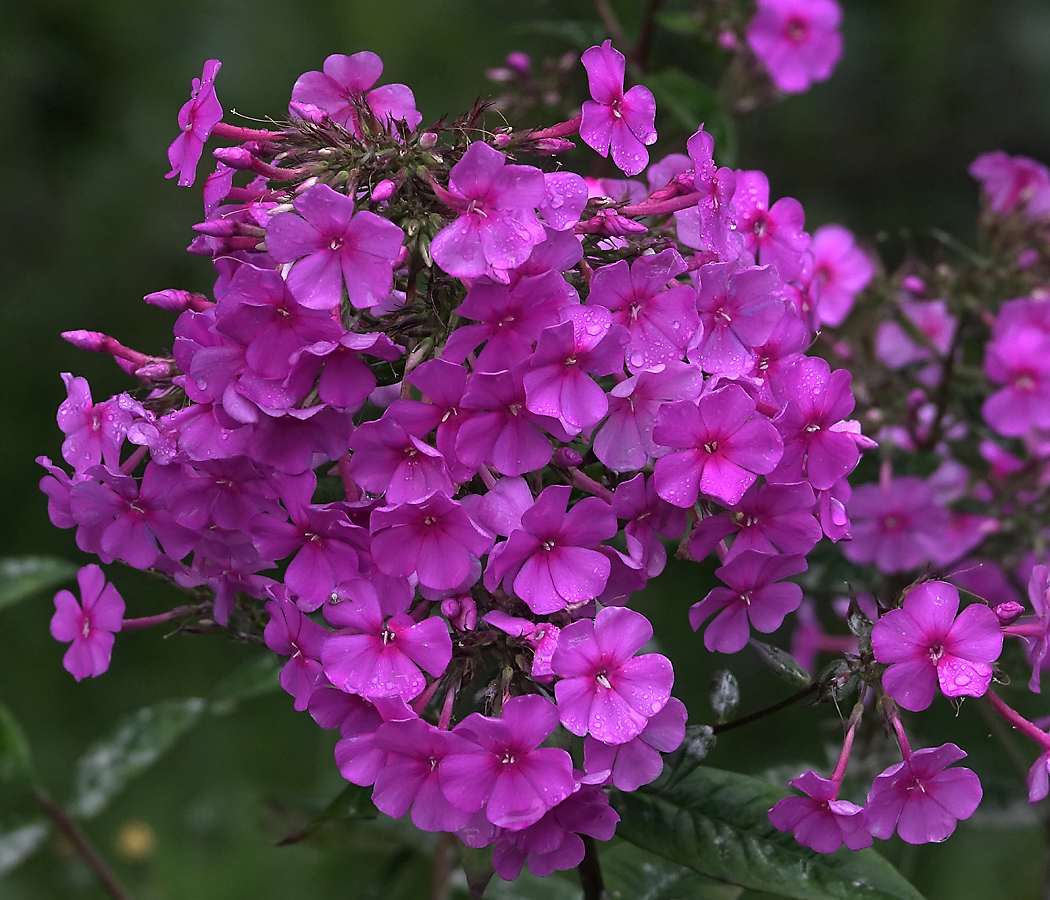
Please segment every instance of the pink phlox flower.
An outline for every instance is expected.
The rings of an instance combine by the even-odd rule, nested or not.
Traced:
[[[65,529],[76,527],[77,522],[72,513],[71,506],[71,490],[74,482],[63,469],[57,466],[45,455],[35,458],[36,463],[46,469],[49,474],[42,477],[38,484],[39,488],[48,498],[48,517],[55,527]],[[78,481],[82,478],[88,476],[78,476]]]
[[[1037,622],[1041,627],[1028,652],[1033,671],[1029,684],[1029,689],[1037,693],[1041,693],[1041,671],[1050,647],[1050,568],[1044,565],[1034,565],[1028,583],[1028,597]]]
[[[404,122],[408,129],[416,129],[423,117],[415,108],[415,99],[411,90],[403,84],[384,85],[370,90],[382,73],[383,65],[381,59],[373,52],[363,51],[349,56],[338,54],[331,55],[324,61],[323,72],[311,71],[300,76],[293,87],[291,98],[295,104],[307,104],[325,111],[336,123],[361,138],[362,134],[358,105],[362,99],[372,113],[386,129],[393,131],[393,122]]]
[[[630,265],[624,260],[599,268],[592,278],[587,303],[611,309],[613,323],[626,327],[630,336],[627,348],[627,364],[633,372],[662,363],[683,359],[686,348],[699,327],[693,288],[675,281],[675,277],[686,270],[686,265],[677,251],[672,248],[652,256],[640,256]]]
[[[325,404],[341,410],[356,412],[362,407],[376,386],[376,380],[371,368],[360,358],[365,355],[392,362],[405,352],[384,334],[376,332],[362,334],[347,331],[336,340],[323,340],[301,348],[291,358],[292,366],[304,364],[306,356],[315,357],[323,365],[317,383],[318,395]]]
[[[608,415],[595,435],[592,445],[596,456],[607,466],[617,472],[629,472],[643,468],[650,459],[663,455],[668,449],[654,441],[653,432],[658,414],[666,403],[680,400],[697,401],[703,385],[703,375],[696,367],[677,361],[670,361],[637,372],[614,386],[607,395],[609,407]]]
[[[780,831],[792,831],[798,842],[821,853],[834,853],[844,842],[851,851],[871,846],[873,839],[864,822],[864,808],[850,802],[837,799],[838,785],[809,770],[793,780],[789,784],[803,793],[806,797],[790,797],[780,800],[768,813],[771,824]]]
[[[946,358],[951,348],[958,319],[949,313],[946,301],[942,299],[925,301],[903,299],[900,303],[901,313],[924,338],[925,342],[917,342],[900,323],[890,320],[881,323],[876,331],[874,349],[879,360],[890,369],[897,370],[916,363]],[[940,376],[940,365],[931,365],[920,370],[916,375],[918,382],[934,388]]]
[[[109,668],[115,633],[121,630],[125,607],[125,602],[115,587],[106,581],[100,566],[92,564],[79,569],[77,576],[81,597],[80,602],[69,590],[61,590],[54,596],[55,612],[50,623],[50,634],[58,641],[72,643],[63,656],[63,667],[79,681],[86,677],[97,677]]]
[[[387,415],[401,424],[410,434],[423,435],[435,430],[435,443],[439,452],[443,455],[451,477],[458,482],[469,481],[478,466],[463,465],[456,452],[459,431],[467,417],[460,412],[468,377],[468,367],[442,359],[430,359],[411,370],[405,381],[418,390],[428,402],[405,398],[396,399],[388,408]]]
[[[582,177],[572,172],[544,173],[545,197],[538,207],[538,212],[549,227],[561,232],[572,229],[578,222],[588,200],[588,192],[586,183]]]
[[[509,272],[526,261],[535,245],[545,240],[546,233],[535,209],[544,202],[546,191],[543,172],[530,166],[507,165],[505,155],[479,140],[472,144],[451,170],[448,191],[440,190],[439,195],[443,202],[457,213],[457,218],[434,236],[430,248],[434,261],[447,273],[458,278],[473,278],[484,275],[504,284],[509,282]]]
[[[566,513],[571,488],[554,484],[541,493],[533,506],[521,516],[521,528],[512,532],[508,540],[496,545],[489,555],[483,582],[487,590],[492,591],[502,582],[506,589],[522,599],[535,614],[544,615],[594,599],[604,588],[610,572],[610,562],[598,549],[602,542],[614,536],[618,529],[615,517],[608,503],[596,497],[583,498]]]
[[[339,305],[345,284],[350,303],[359,310],[373,307],[385,301],[391,292],[393,267],[401,252],[404,234],[397,225],[369,211],[355,212],[354,200],[324,184],[315,184],[297,196],[293,202],[294,212],[279,213],[270,220],[266,232],[266,245],[273,258],[281,263],[293,263],[287,277],[289,288],[298,301],[309,309],[328,310]]]
[[[929,483],[915,476],[894,477],[884,484],[867,484],[859,486],[849,500],[847,508],[853,540],[843,546],[843,552],[852,563],[873,564],[882,572],[888,574],[915,569],[937,552],[948,525],[948,512],[937,502]]]
[[[361,706],[347,715],[339,726],[341,735],[334,749],[335,762],[343,778],[352,783],[361,786],[373,785],[384,769],[387,758],[387,752],[376,745],[376,733],[383,723],[394,721],[406,721],[418,718],[400,696],[372,698],[371,702],[355,697],[351,698],[360,702]]]
[[[484,809],[487,820],[498,827],[519,831],[533,824],[577,789],[570,755],[561,748],[540,746],[558,726],[558,710],[551,701],[538,695],[511,697],[503,705],[501,718],[494,718],[473,713],[456,726],[454,733],[472,744],[469,752],[452,751],[440,761],[438,769],[441,787],[447,799],[456,807],[471,813]]]
[[[505,537],[522,528],[522,516],[533,506],[535,499],[526,479],[520,477],[505,477],[498,480],[493,488],[483,495],[472,494],[462,497],[461,501],[476,524],[494,536],[501,535]]]
[[[439,765],[452,752],[471,753],[475,747],[458,734],[440,730],[419,718],[384,722],[375,735],[373,746],[385,753],[384,765],[376,777],[372,798],[378,810],[398,819],[410,811],[413,824],[425,831],[455,831],[467,824],[472,814],[453,806],[440,788]]]
[[[610,375],[623,370],[624,348],[628,338],[627,329],[612,323],[610,311],[600,306],[582,306],[567,310],[567,321],[543,330],[530,363],[530,370],[523,377],[527,400],[526,406],[533,414],[555,418],[569,434],[574,435],[599,422],[608,413],[608,398],[604,390],[590,376]]]
[[[839,29],[842,13],[839,4],[833,0],[758,0],[756,13],[747,28],[746,37],[748,45],[763,64],[775,86],[784,93],[803,93],[815,82],[827,81],[842,55],[843,43]]]
[[[58,426],[65,435],[62,447],[62,458],[79,473],[101,462],[111,469],[119,468],[120,450],[133,417],[119,405],[117,398],[111,398],[98,404],[93,403],[89,384],[84,377],[74,377],[69,373],[62,373],[68,397],[60,404],[57,414]]]
[[[852,490],[846,479],[841,479],[827,491],[816,491],[817,501],[817,516],[824,535],[833,541],[846,540],[850,538],[851,521],[845,505],[850,501]]]
[[[215,94],[214,82],[222,63],[218,60],[208,60],[204,65],[201,78],[192,80],[190,99],[181,108],[178,115],[178,122],[181,132],[168,149],[168,158],[173,169],[165,176],[170,179],[178,174],[178,185],[191,186],[195,178],[196,170],[204,145],[216,124],[222,120],[223,110]]]
[[[1050,792],[1050,749],[1046,749],[1040,754],[1032,765],[1026,777],[1026,784],[1028,788],[1029,803],[1033,804],[1047,797]]]
[[[452,645],[447,626],[440,617],[429,617],[418,623],[406,614],[409,602],[401,593],[384,589],[380,594],[370,581],[355,579],[338,586],[339,602],[324,606],[325,619],[340,629],[326,639],[320,658],[327,677],[335,686],[368,699],[397,696],[407,701],[419,695],[427,685],[422,670],[435,677],[441,677],[451,660]]]
[[[939,747],[917,750],[902,762],[892,766],[876,777],[867,798],[864,812],[866,825],[874,837],[887,840],[896,831],[902,840],[911,844],[942,842],[954,832],[958,820],[970,818],[980,803],[983,792],[977,775],[967,768],[947,768],[953,763],[965,758],[966,753],[951,742]]]
[[[289,599],[267,601],[265,608],[270,617],[264,631],[264,639],[268,648],[279,655],[291,657],[282,668],[280,679],[282,688],[295,699],[294,708],[298,711],[305,710],[316,687],[326,684],[320,660],[322,646],[329,634],[325,629],[305,616]]]
[[[757,348],[769,340],[778,324],[785,315],[785,304],[778,290],[780,282],[776,269],[769,267],[740,269],[733,263],[705,265],[700,271],[700,283],[696,298],[701,327],[691,341],[688,350],[688,360],[701,366],[706,372],[735,376],[743,374],[753,366]]]
[[[979,181],[993,212],[1005,216],[1022,205],[1028,218],[1035,219],[1045,215],[1050,209],[1050,170],[1045,166],[1029,158],[1021,156],[1012,157],[1001,151],[995,151],[978,157],[969,168],[969,174]]]
[[[691,167],[690,184],[700,195],[696,206],[675,212],[676,232],[680,241],[688,247],[715,254],[720,261],[731,261],[737,259],[743,250],[743,243],[736,229],[736,217],[732,201],[736,190],[737,176],[733,169],[716,166],[713,158],[714,138],[701,127],[687,142]]]
[[[481,277],[472,284],[463,301],[455,311],[458,316],[481,323],[474,325],[462,325],[453,331],[442,353],[442,359],[460,363],[483,341],[487,342],[476,360],[475,371],[491,372],[509,369],[515,362],[523,360],[532,352],[533,346],[545,329],[564,320],[569,309],[579,303],[577,293],[558,272],[549,270],[540,274],[522,278],[512,287]]]
[[[796,584],[779,580],[807,570],[806,559],[800,555],[770,555],[746,549],[715,571],[716,576],[729,587],[715,587],[700,601],[690,607],[689,622],[695,632],[709,616],[716,615],[704,633],[704,645],[708,650],[735,654],[746,645],[752,627],[763,633],[771,633],[781,625],[785,616],[798,608],[802,599],[802,589]]]
[[[1040,328],[1030,325],[1019,325],[1011,328],[997,328],[992,340],[986,346],[984,370],[990,381],[1004,386],[986,399],[982,407],[982,417],[997,432],[1008,437],[1020,437],[1033,428],[1050,428],[1050,336]]]
[[[483,463],[491,465],[503,475],[516,476],[542,469],[554,454],[549,434],[571,439],[556,419],[534,414],[527,409],[524,376],[529,370],[525,363],[508,370],[493,372],[478,372],[472,375],[463,397],[464,421],[457,437],[455,456],[464,464],[475,469]]]
[[[80,549],[96,554],[107,564],[118,558],[135,568],[146,569],[154,565],[161,556],[161,548],[173,560],[183,559],[199,539],[196,533],[178,524],[167,508],[166,501],[171,474],[165,471],[166,467],[149,462],[140,481],[101,466],[90,467],[85,473],[86,478],[73,484],[70,493],[70,511],[78,525],[77,542]]]
[[[687,512],[668,503],[657,494],[652,476],[647,479],[641,472],[628,480],[621,482],[615,489],[613,499],[613,510],[618,519],[625,521],[624,530],[626,541],[632,557],[636,557],[648,576],[653,578],[662,571],[666,562],[666,549],[661,539],[675,540],[681,537],[686,527]]]
[[[350,461],[350,474],[359,485],[375,494],[384,496],[388,504],[418,503],[435,493],[454,494],[453,484],[443,456],[439,451],[408,431],[394,418],[385,416],[381,419],[361,424],[351,436],[350,445],[353,451]]]
[[[637,85],[624,92],[625,56],[613,48],[609,39],[600,46],[591,47],[582,54],[581,60],[587,72],[591,100],[585,101],[582,107],[582,120],[579,133],[582,140],[603,157],[607,157],[611,151],[613,160],[619,169],[629,176],[637,175],[648,165],[649,157],[646,147],[658,139],[654,124],[656,107],[652,91],[641,85]]]
[[[783,410],[773,421],[783,441],[784,452],[778,467],[769,477],[771,481],[786,482],[809,481],[816,490],[825,490],[854,470],[860,458],[860,451],[852,433],[843,427],[845,418],[854,410],[855,401],[850,388],[852,375],[845,369],[832,370],[826,360],[817,357],[804,357],[782,371],[777,379],[771,383],[774,394],[782,398]]]
[[[343,331],[327,310],[311,309],[300,304],[288,289],[286,283],[276,272],[259,269],[251,265],[243,265],[237,272],[219,301],[216,311],[216,330],[245,346],[245,362],[265,379],[283,379],[290,375],[297,352],[318,341],[338,341]]]
[[[735,505],[760,474],[772,472],[784,451],[781,439],[771,421],[756,413],[756,403],[740,385],[728,384],[700,398],[699,403],[680,401],[666,404],[657,416],[652,439],[671,449],[657,460],[654,471],[656,490],[660,497],[673,505],[687,509],[695,504],[700,493],[729,505]]]
[[[800,359],[812,340],[810,331],[800,318],[789,312],[780,319],[766,342],[752,350],[754,358],[753,366],[746,374],[751,378],[756,380],[760,387],[759,395],[762,400],[776,403],[771,386],[780,373]]]
[[[737,171],[736,188],[732,201],[736,216],[738,233],[742,236],[745,249],[752,254],[760,265],[774,264],[782,280],[786,282],[794,280],[802,274],[804,263],[803,255],[810,245],[810,236],[804,229],[804,210],[795,198],[783,197],[770,207],[769,200],[769,185],[767,176],[759,170]]]
[[[889,664],[882,678],[883,688],[905,709],[919,711],[929,707],[938,688],[947,697],[982,696],[989,686],[993,673],[993,665],[1002,651],[1003,635],[998,619],[990,608],[980,603],[971,604],[958,614],[960,597],[954,585],[939,580],[921,584],[908,593],[901,608],[890,611],[882,615],[872,630],[872,644],[876,661]]]
[[[676,750],[684,740],[687,715],[686,705],[672,696],[663,708],[649,719],[644,729],[634,739],[618,744],[606,744],[589,735],[584,738],[584,769],[588,776],[596,775],[623,791],[632,791],[655,780],[663,770],[663,754]]]
[[[736,534],[726,558],[726,562],[747,549],[769,554],[784,553],[808,554],[821,538],[821,528],[815,517],[816,497],[811,486],[806,483],[752,485],[729,515],[710,516],[697,523],[690,537],[689,549],[692,559],[701,560],[713,551],[718,542],[731,535]]]
[[[466,581],[493,541],[472,520],[460,504],[443,494],[435,493],[420,504],[403,504],[376,509],[371,516],[371,552],[376,565],[386,574],[394,576],[416,575],[421,585],[437,590],[468,589]]]
[[[549,811],[536,823],[521,831],[505,831],[498,839],[493,851],[493,864],[497,874],[506,881],[517,879],[524,864],[534,876],[545,878],[553,872],[574,868],[582,862],[586,850],[580,835],[586,835],[600,841],[612,840],[619,817],[610,805],[608,795],[598,787],[583,784],[579,789]]]
[[[652,627],[644,616],[625,607],[606,607],[592,619],[579,619],[561,630],[551,667],[559,679],[554,687],[561,722],[572,734],[589,735],[606,744],[622,744],[640,735],[650,719],[666,706],[674,680],[671,662],[659,654],[635,655],[652,638]]]
[[[179,523],[193,530],[201,531],[213,525],[230,531],[244,529],[245,523],[262,512],[281,516],[276,490],[271,477],[272,473],[266,472],[242,456],[232,458],[200,462],[191,467],[184,467],[167,499],[168,508]]]
[[[857,246],[853,234],[843,226],[829,223],[818,228],[813,234],[810,250],[813,255],[813,264],[810,271],[808,288],[816,300],[818,321],[822,324],[834,327],[840,326],[848,316],[858,295],[868,286],[876,271],[870,256]]]

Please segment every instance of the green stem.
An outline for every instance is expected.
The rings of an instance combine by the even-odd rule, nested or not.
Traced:
[[[578,871],[583,892],[583,900],[608,900],[608,895],[605,888],[595,841],[591,836],[582,835],[585,849],[584,858],[578,866]]]
[[[728,722],[716,724],[711,726],[713,733],[717,734],[758,720],[788,707],[803,699],[811,694],[816,693],[821,686],[819,682],[815,682],[780,701]]]

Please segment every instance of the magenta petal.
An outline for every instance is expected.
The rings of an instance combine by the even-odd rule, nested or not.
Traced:
[[[594,624],[594,634],[596,642],[602,653],[624,661],[628,660],[653,637],[653,629],[646,616],[625,607],[619,607],[601,611]]]
[[[932,702],[937,689],[937,680],[933,663],[921,661],[898,662],[890,666],[883,675],[883,688],[903,707],[911,711],[920,711],[926,709]]]

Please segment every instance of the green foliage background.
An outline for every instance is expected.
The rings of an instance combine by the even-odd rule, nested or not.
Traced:
[[[123,375],[107,360],[82,354],[59,340],[60,330],[98,329],[148,353],[164,351],[172,317],[138,302],[144,293],[169,287],[209,290],[207,261],[183,253],[200,210],[199,190],[183,190],[163,178],[177,111],[206,57],[224,61],[217,88],[225,108],[260,116],[281,114],[295,78],[334,52],[378,51],[386,65],[384,80],[410,84],[426,121],[457,113],[490,88],[482,73],[514,48],[553,54],[569,47],[535,23],[594,18],[585,0],[406,0],[321,2],[196,0],[172,6],[119,0],[33,0],[0,11],[0,127],[5,139],[4,213],[0,218],[1,409],[0,556],[46,553],[85,563],[70,534],[48,524],[33,457],[60,454],[54,411],[63,397],[61,370],[88,376],[97,400],[125,388]],[[875,240],[891,264],[908,251],[900,229],[938,227],[968,238],[976,212],[976,191],[965,170],[976,154],[998,148],[1050,161],[1050,6],[1039,0],[844,0],[846,55],[831,82],[740,119],[738,166],[766,170],[776,196],[795,196],[805,205],[809,227],[836,220]],[[133,783],[87,829],[138,899],[422,897],[430,866],[400,824],[327,825],[312,842],[277,849],[271,844],[302,826],[343,787],[331,761],[332,738],[275,693],[247,701],[231,716],[206,716],[153,771]],[[38,774],[59,800],[71,796],[75,760],[125,714],[167,698],[210,696],[223,677],[258,654],[219,635],[189,639],[142,632],[121,636],[109,675],[77,686],[59,664],[63,649],[49,638],[50,598],[44,595],[0,611],[0,696],[26,732]],[[993,798],[947,845],[916,849],[890,845],[887,852],[930,900],[1038,896],[1045,849],[1033,812]],[[790,764],[820,759],[835,735],[825,709],[799,710],[725,736],[712,755],[712,764],[787,781]],[[695,722],[710,718],[705,694],[714,661],[684,625],[685,608],[700,597],[695,573],[673,570],[652,593],[648,608]],[[52,841],[28,864],[0,884],[0,895],[11,900],[103,897],[89,872],[61,841]],[[998,752],[973,709],[946,716],[931,739],[955,741],[992,763]],[[177,601],[163,586],[141,574],[110,567],[133,615],[157,613]],[[742,710],[762,706],[784,691],[747,651],[731,663],[742,679]],[[141,860],[120,853],[119,835],[135,822],[149,825],[156,843]],[[694,50],[684,38],[663,36],[653,52],[688,70]],[[1020,790],[1016,777],[1005,768],[989,794]],[[629,29],[644,3],[614,3]]]

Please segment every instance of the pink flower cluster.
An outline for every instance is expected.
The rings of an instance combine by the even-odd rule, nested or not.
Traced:
[[[511,161],[549,140],[524,131],[487,142],[484,132],[422,130],[411,92],[402,85],[373,88],[382,68],[375,55],[336,56],[295,83],[287,126],[264,132],[220,123],[210,63],[182,115],[171,164],[188,184],[208,133],[240,142],[218,150],[191,252],[212,258],[216,275],[212,298],[169,288],[145,299],[176,314],[172,357],[147,357],[95,332],[66,333],[77,346],[110,354],[144,387],[95,404],[85,380],[65,375],[68,395],[59,412],[66,469],[41,457],[52,522],[76,530],[77,546],[103,560],[159,571],[184,587],[210,591],[212,619],[236,629],[265,610],[265,644],[287,660],[280,679],[297,707],[339,734],[335,761],[348,781],[372,787],[376,807],[427,830],[456,832],[470,846],[494,846],[497,871],[511,879],[526,865],[539,875],[580,862],[583,835],[608,840],[617,820],[602,786],[632,790],[653,780],[685,734],[686,710],[672,695],[672,664],[646,648],[653,629],[633,604],[666,563],[665,540],[680,541],[694,560],[719,552],[724,583],[689,612],[711,649],[735,653],[754,630],[770,633],[799,605],[801,590],[789,581],[818,541],[847,534],[848,476],[870,442],[853,420],[849,374],[807,354],[825,299],[836,319],[869,276],[844,228],[813,245],[797,200],[771,201],[765,175],[716,167],[708,134],[694,134],[686,157],[653,166],[649,184],[630,182],[633,202],[595,196],[581,176]],[[607,43],[584,54],[593,94],[579,122],[559,126],[559,140],[573,132],[632,176],[643,171],[654,136],[652,96],[643,88],[623,89],[623,58]],[[79,644],[65,598],[55,636],[74,641],[76,675],[100,673],[117,620],[86,624]]]

